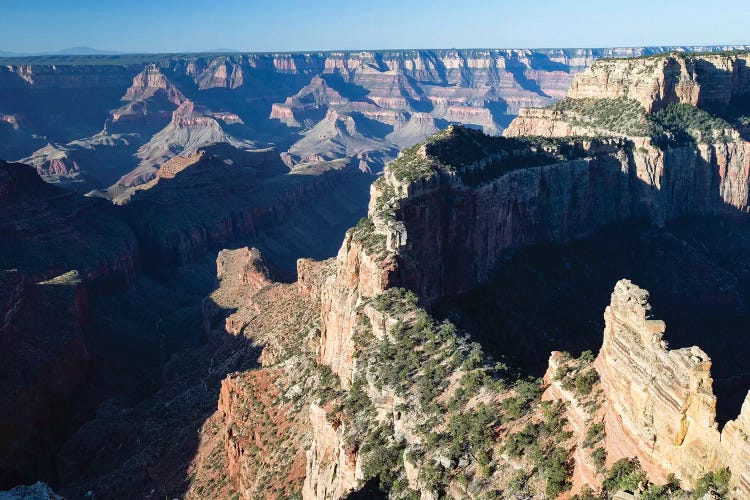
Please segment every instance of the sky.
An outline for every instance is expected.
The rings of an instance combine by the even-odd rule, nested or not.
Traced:
[[[0,51],[21,52],[48,52],[79,46],[133,53],[156,52],[195,52],[225,49],[244,51],[299,51],[410,48],[512,48],[738,44],[750,43],[747,21],[750,17],[750,1],[634,0],[514,0],[228,0],[0,0]]]

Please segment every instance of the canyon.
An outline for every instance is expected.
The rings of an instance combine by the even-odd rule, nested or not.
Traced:
[[[0,118],[0,158],[10,161],[21,160],[36,167],[45,180],[62,184],[81,192],[95,190],[117,191],[152,180],[159,166],[173,156],[189,154],[214,142],[224,142],[246,150],[275,147],[289,165],[357,157],[361,168],[378,171],[404,147],[418,143],[449,123],[466,123],[494,134],[503,130],[522,107],[540,107],[564,96],[573,76],[601,57],[629,57],[675,50],[727,50],[741,46],[723,47],[661,47],[612,49],[363,51],[319,53],[142,55],[44,56],[21,58],[0,58]]]
[[[341,498],[376,478],[394,496],[485,498],[492,491],[530,491],[555,496],[566,489],[552,482],[554,465],[573,463],[569,488],[602,487],[604,473],[621,459],[638,458],[644,481],[664,484],[670,472],[687,490],[725,466],[732,472],[729,486],[733,499],[747,496],[746,403],[736,419],[726,423],[720,438],[708,355],[697,347],[669,351],[662,339],[665,323],[648,318],[647,292],[627,281],[618,281],[605,316],[604,343],[596,359],[557,353],[550,359],[542,405],[528,413],[514,411],[530,390],[523,379],[509,383],[487,366],[476,375],[482,356],[445,323],[435,323],[420,309],[463,294],[489,280],[492,270],[515,263],[512,256],[525,248],[591,238],[606,226],[638,221],[658,230],[691,214],[706,217],[709,225],[735,223],[745,230],[747,174],[746,143],[738,132],[716,143],[672,143],[663,148],[643,141],[639,151],[631,146],[640,136],[604,134],[600,128],[595,136],[523,141],[510,125],[506,138],[492,138],[466,128],[450,127],[421,146],[404,151],[372,187],[369,215],[348,233],[321,291],[321,320],[317,359],[338,376],[339,392],[309,406],[312,444],[307,454],[307,473],[302,493],[304,498]],[[510,444],[530,434],[540,447],[557,424],[568,428],[552,447],[573,460],[541,459]],[[605,460],[596,470],[592,451],[583,446],[591,425],[601,421]],[[472,425],[453,435],[462,415],[482,421],[475,444]],[[741,56],[718,59],[742,75]],[[446,344],[458,362],[440,352]],[[515,468],[524,482],[509,481]],[[687,74],[697,88],[703,77]],[[566,421],[554,422],[560,407]],[[417,351],[400,359],[396,352]]]
[[[668,493],[683,499],[706,484],[733,499],[750,496],[750,409],[745,346],[735,345],[750,314],[747,117],[750,88],[747,52],[692,54],[635,49],[628,51],[423,51],[170,57],[96,66],[7,65],[2,83],[42,102],[61,90],[75,96],[93,82],[107,99],[81,112],[76,131],[20,115],[5,101],[13,140],[4,145],[31,165],[0,163],[0,202],[8,215],[0,233],[3,382],[4,405],[0,457],[3,486],[44,478],[68,498],[234,497],[371,498],[585,498],[587,487],[607,495]],[[634,487],[614,473],[624,466],[637,481]],[[67,422],[66,429],[53,431],[58,418]]]

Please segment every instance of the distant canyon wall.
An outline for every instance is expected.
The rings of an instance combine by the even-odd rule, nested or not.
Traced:
[[[23,160],[37,167],[46,180],[84,191],[108,187],[121,178],[124,186],[151,180],[160,164],[177,154],[189,154],[213,142],[226,142],[248,149],[276,144],[287,165],[355,156],[365,169],[378,170],[402,148],[419,142],[449,123],[467,124],[493,134],[500,133],[523,107],[540,107],[563,97],[574,76],[600,58],[639,56],[673,50],[720,50],[728,47],[651,47],[623,49],[414,50],[204,55],[152,55],[1,59],[0,73],[0,159]],[[192,119],[169,122],[173,112],[189,101]]]

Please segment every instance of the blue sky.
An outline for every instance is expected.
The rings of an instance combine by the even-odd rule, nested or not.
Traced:
[[[125,0],[0,0],[0,51],[27,52],[53,51],[73,46],[85,46],[128,52],[161,52],[194,51],[229,48],[245,51],[271,51],[399,48],[548,47],[589,47],[750,43],[747,21],[750,17],[750,1],[632,0],[555,0],[517,1],[495,0],[329,0]]]

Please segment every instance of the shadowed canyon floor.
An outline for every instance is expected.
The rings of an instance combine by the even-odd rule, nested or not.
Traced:
[[[636,224],[607,228],[586,241],[560,246],[545,246],[521,251],[504,262],[488,281],[458,300],[439,304],[435,310],[468,331],[488,352],[509,365],[537,377],[547,371],[549,351],[569,351],[576,357],[584,350],[598,351],[604,326],[602,313],[609,302],[612,284],[625,275],[650,291],[653,316],[664,320],[668,326],[665,338],[672,349],[700,345],[713,359],[714,390],[718,400],[718,418],[722,424],[737,415],[750,385],[750,348],[743,338],[750,315],[748,308],[750,297],[750,223],[741,218],[687,218],[672,222],[662,229]]]

